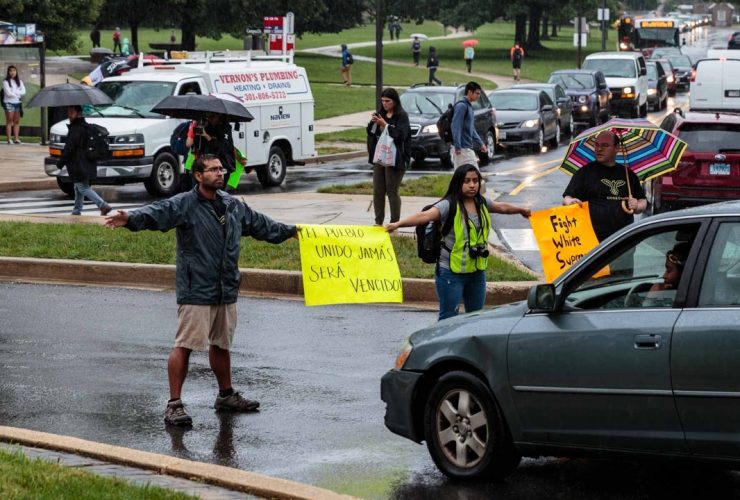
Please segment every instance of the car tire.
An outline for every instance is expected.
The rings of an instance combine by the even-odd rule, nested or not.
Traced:
[[[575,127],[574,120],[572,112],[570,115],[568,127],[568,133],[572,138],[575,134]]]
[[[496,139],[495,135],[493,131],[489,130],[486,134],[486,145],[488,150],[487,155],[487,164],[493,163],[495,154],[496,146]]]
[[[452,150],[450,149],[451,150],[447,153],[442,155],[440,158],[442,168],[448,170],[453,168],[454,164],[452,157]]]
[[[560,122],[556,122],[556,130],[554,135],[549,144],[553,150],[558,148],[559,146],[560,141],[561,137],[561,126]]]
[[[594,127],[598,125],[600,121],[600,116],[598,112],[594,112],[589,122],[589,126],[590,128]]]
[[[639,105],[637,103],[631,110],[629,118],[637,118],[640,116],[640,112],[641,110]]]
[[[667,102],[668,96],[666,93],[666,95],[662,101],[661,102],[660,109],[666,109],[667,107]]]
[[[425,155],[420,154],[416,154],[418,155],[413,156],[413,158],[415,166],[418,164],[418,166],[423,166],[425,161]]]
[[[266,165],[261,165],[256,168],[257,176],[259,181],[263,187],[270,187],[279,186],[284,180],[286,176],[287,170],[286,155],[280,146],[271,146],[268,157],[268,161]]]
[[[432,389],[425,405],[424,418],[424,433],[430,455],[439,469],[450,478],[458,480],[487,480],[504,478],[516,469],[521,459],[514,447],[507,427],[496,402],[488,387],[477,377],[465,371],[452,371],[441,376]],[[464,456],[458,455],[459,446],[465,450]]]
[[[144,181],[145,188],[150,195],[157,197],[169,197],[176,193],[179,185],[179,160],[169,152],[163,152],[156,156],[150,177]]]
[[[545,137],[544,130],[545,129],[541,128],[539,130],[537,143],[533,146],[534,150],[535,153],[540,154],[542,151],[545,144]]]
[[[643,118],[647,116],[648,112],[648,105],[646,100],[645,104],[641,105],[639,108],[639,117],[641,117]]]
[[[74,187],[73,183],[65,180],[61,180],[58,176],[56,180],[59,188],[63,193],[70,197],[74,197]]]

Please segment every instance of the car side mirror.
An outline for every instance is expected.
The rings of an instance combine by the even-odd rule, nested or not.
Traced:
[[[530,288],[527,300],[527,304],[530,310],[541,312],[553,312],[555,309],[555,299],[556,295],[554,285],[550,284],[539,284]]]

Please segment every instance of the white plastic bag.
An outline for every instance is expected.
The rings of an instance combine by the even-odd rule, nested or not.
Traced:
[[[373,163],[383,166],[390,167],[395,166],[396,153],[397,149],[393,139],[388,133],[388,129],[386,126],[379,138],[374,152]]]

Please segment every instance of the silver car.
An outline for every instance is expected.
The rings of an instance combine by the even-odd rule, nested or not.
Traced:
[[[490,96],[490,100],[495,110],[499,133],[498,138],[499,144],[505,147],[520,146],[530,147],[537,152],[543,151],[543,146],[548,142],[553,149],[558,147],[561,136],[561,129],[558,119],[557,108],[546,92],[541,90],[521,89],[506,89],[494,91]]]
[[[550,98],[557,107],[558,122],[560,126],[561,132],[567,130],[570,135],[573,135],[574,129],[573,102],[561,85],[557,83],[528,83],[515,85],[511,88],[517,89],[521,88],[526,89],[540,90],[545,91]]]
[[[552,283],[533,286],[528,300],[445,320],[411,335],[399,354],[395,368],[382,377],[381,396],[387,407],[384,423],[391,431],[417,442],[424,441],[439,470],[454,479],[488,479],[506,476],[515,470],[522,456],[584,456],[592,454],[635,457],[674,457],[709,460],[738,465],[740,457],[740,200],[658,215],[631,224],[600,244]]]

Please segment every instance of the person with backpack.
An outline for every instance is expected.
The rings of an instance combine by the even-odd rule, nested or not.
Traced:
[[[512,62],[514,78],[515,81],[520,81],[520,74],[521,66],[524,55],[524,49],[521,47],[519,42],[517,41],[510,51],[510,57]]]
[[[429,48],[428,60],[426,65],[429,71],[429,76],[428,85],[432,86],[434,81],[440,86],[442,85],[442,81],[438,79],[435,75],[439,65],[439,60],[434,46]]]
[[[91,134],[89,129],[90,125],[84,119],[81,105],[67,107],[67,112],[69,121],[67,139],[61,156],[57,164],[57,168],[61,169],[66,166],[69,176],[73,183],[75,196],[74,205],[71,215],[80,216],[82,211],[85,197],[91,200],[100,210],[102,216],[107,215],[111,210],[111,206],[100,197],[90,186],[90,181],[97,177],[97,167],[96,160],[91,158],[92,154],[88,154],[89,143]]]
[[[418,37],[414,37],[412,44],[412,54],[414,65],[418,67],[420,58],[421,48],[421,42]]]
[[[489,257],[488,240],[492,226],[491,213],[506,214],[518,214],[528,219],[531,214],[530,209],[507,203],[494,201],[480,194],[482,176],[477,167],[466,163],[455,170],[444,197],[427,209],[386,225],[385,230],[390,233],[401,227],[411,227],[433,223],[441,226],[440,234],[441,242],[435,270],[435,285],[439,303],[439,321],[459,314],[459,302],[464,303],[466,313],[482,309],[485,303],[486,289],[486,272]]]
[[[399,221],[401,209],[400,185],[410,161],[411,141],[411,132],[408,114],[403,110],[398,92],[393,88],[385,88],[381,94],[381,109],[372,115],[367,130],[369,138],[368,144],[377,144],[377,139],[386,129],[396,148],[396,154],[394,164],[390,166],[373,163],[375,146],[370,146],[369,151],[369,160],[373,165],[373,205],[376,225],[382,225],[385,217],[385,200],[387,195],[390,207],[390,222]]]
[[[478,100],[482,92],[481,86],[477,82],[471,81],[466,84],[464,91],[464,96],[455,104],[450,129],[451,129],[453,153],[452,157],[453,161],[453,166],[457,167],[464,164],[470,164],[477,165],[478,160],[475,149],[477,149],[484,153],[488,151],[487,147],[480,137],[475,128],[475,114],[472,103]]]
[[[351,69],[353,62],[353,55],[349,52],[346,44],[341,44],[341,67],[340,74],[342,75],[343,81],[346,86],[351,87],[352,83]]]

